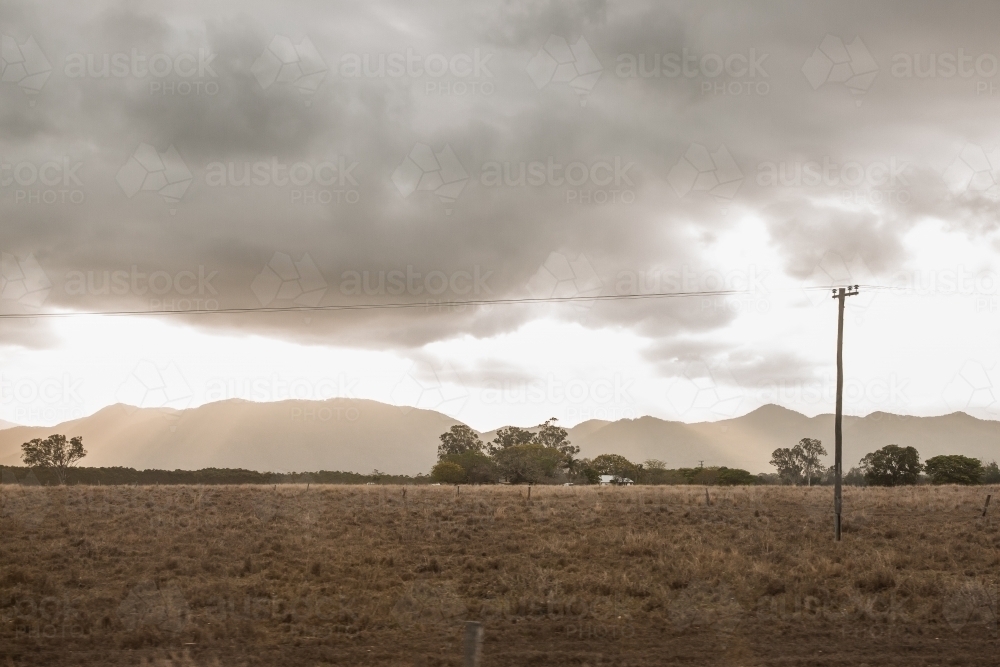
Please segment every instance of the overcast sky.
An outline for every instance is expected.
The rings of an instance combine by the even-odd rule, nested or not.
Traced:
[[[812,414],[834,410],[836,303],[821,286],[861,283],[861,294],[848,300],[845,349],[847,413],[942,414],[958,410],[1000,419],[1000,289],[997,196],[1000,191],[1000,75],[995,28],[1000,9],[986,3],[680,3],[188,2],[68,3],[13,0],[0,5],[3,69],[0,85],[0,314],[172,310],[172,316],[0,319],[0,418],[24,424],[55,424],[116,402],[184,408],[215,400],[356,397],[439,410],[479,428],[642,416],[697,421],[734,417],[771,402]],[[454,306],[439,302],[723,290],[739,294],[557,304]],[[424,305],[406,310],[184,315],[191,310],[404,302]]]

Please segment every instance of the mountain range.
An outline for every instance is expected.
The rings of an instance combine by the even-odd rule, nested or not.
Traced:
[[[427,473],[435,462],[439,435],[459,421],[435,411],[394,406],[363,399],[333,399],[326,401],[286,401],[262,403],[233,399],[182,410],[114,405],[83,418],[48,427],[0,426],[0,465],[20,465],[21,443],[56,433],[83,437],[88,453],[84,465],[166,469],[235,468],[279,472],[329,470],[367,472],[376,469],[395,474]],[[647,417],[614,421],[589,420],[569,429],[569,440],[580,447],[582,458],[613,452],[638,463],[654,457],[673,467],[724,465],[759,472],[772,471],[769,461],[774,448],[792,446],[804,437],[820,438],[830,455],[827,462],[832,464],[834,415],[823,414],[812,417],[775,405],[766,405],[740,417],[713,422],[687,423]],[[939,454],[959,453],[989,461],[1000,459],[1000,422],[978,419],[961,412],[927,418],[876,412],[863,417],[844,416],[844,466],[849,469],[866,453],[888,444],[917,447],[922,459]],[[496,432],[481,434],[488,440]]]

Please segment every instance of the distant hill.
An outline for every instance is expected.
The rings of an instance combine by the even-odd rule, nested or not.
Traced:
[[[18,426],[18,424],[16,424],[2,420],[0,420],[0,430],[11,428]]]
[[[726,420],[688,424],[649,417],[601,423],[596,429],[591,422],[582,423],[570,431],[572,441],[581,447],[581,456],[591,457],[604,452],[618,453],[638,463],[651,458],[664,460],[670,467],[691,467],[703,460],[705,464],[744,468],[753,472],[772,471],[769,461],[774,448],[792,446],[805,436],[820,439],[829,453],[831,464],[834,447],[834,415],[826,414],[811,417],[774,405],[767,405],[740,417]],[[916,417],[877,412],[864,417],[844,416],[844,469],[855,466],[865,454],[888,444],[916,447],[923,459],[939,454],[960,453],[989,461],[1000,460],[1000,422],[977,419],[961,412],[935,417]]]
[[[458,422],[439,413],[412,408],[403,408],[362,399],[334,399],[327,401],[289,401],[258,403],[234,399],[181,411],[113,405],[85,418],[49,427],[17,427],[0,431],[0,465],[20,465],[20,444],[30,439],[60,432],[68,436],[82,435],[88,452],[85,465],[189,470],[210,467],[241,468],[263,471],[300,471],[335,470],[369,473],[373,468],[400,474],[427,473],[436,461],[437,436]]]
[[[113,405],[85,418],[50,427],[13,427],[0,430],[0,465],[20,465],[20,445],[27,440],[56,433],[82,436],[89,453],[85,465],[189,470],[218,467],[280,472],[336,470],[366,473],[375,468],[388,473],[413,475],[428,472],[435,462],[439,434],[460,422],[434,411],[398,407],[361,399],[256,403],[235,399],[181,411]],[[651,458],[664,460],[671,467],[722,465],[758,472],[771,471],[769,460],[774,448],[791,446],[804,437],[820,438],[833,459],[833,415],[811,417],[771,404],[743,416],[721,421],[690,424],[647,417],[609,422],[592,419],[568,430],[571,442],[581,447],[581,456],[591,457],[604,453],[618,453],[638,463]],[[959,453],[987,460],[1000,460],[1000,422],[980,420],[963,413],[931,417],[912,417],[877,412],[864,417],[844,417],[845,468],[855,466],[863,455],[887,444],[913,445],[924,459],[938,454]],[[488,441],[496,432],[482,434]]]

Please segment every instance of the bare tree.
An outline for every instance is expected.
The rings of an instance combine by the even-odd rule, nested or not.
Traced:
[[[60,484],[65,484],[67,469],[88,454],[83,446],[82,436],[74,437],[68,441],[65,435],[54,434],[43,440],[37,438],[22,444],[22,461],[28,466],[54,470]]]

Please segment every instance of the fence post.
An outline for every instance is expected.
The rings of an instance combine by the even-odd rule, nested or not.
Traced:
[[[988,507],[990,503],[991,498],[991,494],[988,494],[985,501],[982,516],[985,517],[987,513]]]
[[[481,651],[483,636],[483,628],[481,623],[472,621],[467,621],[465,625],[465,636],[464,647],[465,651],[464,662],[465,667],[480,667]]]

